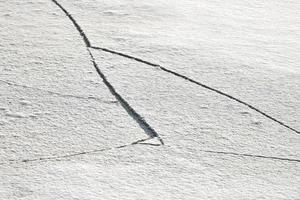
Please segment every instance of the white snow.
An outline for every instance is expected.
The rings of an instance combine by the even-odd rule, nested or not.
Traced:
[[[89,48],[100,70],[115,90],[142,118],[137,117],[108,88],[94,68],[91,58],[82,38],[67,15],[51,0],[22,1],[16,0],[0,0],[0,200],[43,200],[150,199],[231,199],[235,200],[246,199],[298,200],[300,196],[300,135],[295,132],[300,130],[300,13],[300,2],[295,0],[284,1],[278,0],[226,0],[156,0],[150,1],[128,0],[57,0],[67,12],[71,14],[94,46],[126,54],[164,67],[245,102],[257,110],[251,108],[225,96],[167,72],[156,66],[152,66],[123,56]],[[163,138],[164,146],[156,138],[149,139],[143,119]],[[258,112],[266,113],[272,120]]]

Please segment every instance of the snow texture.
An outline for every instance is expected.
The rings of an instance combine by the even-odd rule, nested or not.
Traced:
[[[253,0],[228,1],[212,0],[157,0],[149,1],[127,0],[24,0],[0,1],[0,199],[21,200],[129,199],[234,199],[249,199],[300,200],[300,68],[300,3],[295,0]]]

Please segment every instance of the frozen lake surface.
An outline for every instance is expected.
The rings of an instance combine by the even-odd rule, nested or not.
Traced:
[[[0,0],[0,199],[44,200],[149,199],[205,199],[210,200],[229,199],[236,200],[245,199],[300,200],[300,11],[300,2],[295,0],[284,1],[278,0],[226,0],[155,0],[151,1],[129,0],[9,0]]]

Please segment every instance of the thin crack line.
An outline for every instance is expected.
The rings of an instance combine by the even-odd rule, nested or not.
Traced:
[[[72,22],[75,27],[83,39],[84,42],[87,50],[88,51],[91,58],[92,63],[98,74],[102,79],[104,83],[107,87],[111,93],[119,102],[126,111],[138,124],[145,132],[147,135],[153,138],[154,137],[158,138],[158,139],[162,145],[164,144],[163,140],[161,138],[158,134],[146,121],[141,115],[136,112],[122,96],[118,93],[117,93],[115,89],[105,76],[101,71],[96,62],[89,48],[91,46],[90,42],[88,38],[80,26],[77,22],[67,10],[59,3],[55,0],[50,0],[54,3],[61,9]]]
[[[145,142],[153,138],[146,138],[148,139],[143,139],[127,144],[114,147],[92,150],[69,154],[57,156],[42,157],[40,158],[33,159],[13,160],[9,160],[9,162],[5,163],[0,163],[0,166],[16,163],[28,163],[35,162],[52,160],[56,160],[84,155],[88,155],[90,154],[103,152],[115,149],[120,149],[125,148],[131,146],[138,145],[159,146],[163,145],[161,144],[157,144],[147,143]],[[298,162],[299,164],[300,160],[298,159],[288,158],[271,156],[257,155],[253,154],[239,153],[222,151],[206,150],[200,149],[199,151],[201,152],[215,154],[226,155],[239,157],[243,157],[258,158],[263,159],[276,160],[292,162]]]
[[[0,80],[0,83],[4,83],[11,86],[20,87],[24,88],[29,89],[35,90],[48,93],[48,94],[55,95],[63,97],[74,98],[78,99],[93,100],[98,101],[104,103],[116,103],[116,101],[107,101],[96,97],[90,96],[83,96],[77,95],[65,94],[57,92],[46,90],[30,86],[25,85],[12,82],[3,80]]]
[[[248,103],[237,98],[231,95],[214,88],[185,76],[174,71],[166,68],[160,65],[149,62],[133,56],[122,53],[104,48],[91,46],[90,48],[103,51],[106,52],[117,55],[134,60],[138,62],[140,62],[153,67],[159,68],[164,71],[175,76],[186,80],[197,85],[226,97],[239,103],[244,105],[260,114],[273,121],[298,134],[300,134],[300,131],[297,130],[293,128],[281,121],[271,116],[257,108]]]
[[[287,158],[271,156],[258,155],[252,154],[237,153],[233,152],[216,151],[212,150],[198,150],[202,152],[217,154],[228,155],[229,155],[241,157],[247,157],[258,158],[267,159],[278,160],[285,161],[296,162],[300,162],[300,160],[298,159]]]
[[[87,155],[95,153],[103,152],[111,150],[124,148],[132,146],[146,143],[142,143],[149,140],[153,138],[148,138],[146,139],[141,139],[131,143],[114,147],[105,148],[101,149],[97,149],[88,151],[85,151],[74,153],[62,155],[54,156],[43,157],[31,159],[14,160],[10,160],[6,163],[0,163],[0,165],[4,165],[16,163],[28,163],[41,161],[56,160],[67,158],[74,157],[82,155]],[[161,146],[160,144],[156,145],[149,143],[149,145],[154,146]]]

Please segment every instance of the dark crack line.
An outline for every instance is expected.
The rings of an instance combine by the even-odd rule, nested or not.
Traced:
[[[83,39],[83,40],[91,58],[92,63],[98,74],[102,79],[104,83],[107,87],[111,93],[119,102],[126,111],[138,124],[145,132],[147,135],[153,138],[154,137],[158,138],[158,139],[163,146],[164,142],[163,141],[158,134],[146,121],[140,114],[138,114],[120,94],[116,92],[115,88],[112,85],[101,71],[96,62],[89,48],[91,46],[90,42],[88,38],[80,26],[77,22],[72,16],[58,1],[54,0],[52,0],[66,15],[72,22],[75,27],[80,34]]]
[[[14,160],[10,160],[6,163],[0,163],[0,165],[3,165],[17,163],[28,163],[42,161],[57,160],[74,157],[82,155],[86,155],[103,152],[116,149],[120,149],[132,146],[146,143],[142,143],[149,140],[152,138],[149,138],[145,139],[141,139],[131,143],[114,147],[105,148],[101,149],[92,150],[88,151],[84,151],[75,153],[68,154],[55,156],[51,156],[38,158],[30,159]],[[149,143],[149,145],[154,146],[161,146],[160,144],[156,145]]]
[[[57,2],[59,1],[53,0],[51,1],[54,2],[67,16],[72,22],[75,27],[83,39],[86,46],[89,47],[91,46],[90,42],[88,38],[82,29],[76,21],[68,11],[59,3]]]
[[[145,63],[143,64],[149,65],[155,67],[161,68],[161,66],[157,64],[152,63],[148,61],[143,60],[139,58],[132,56],[119,52],[115,51],[105,48],[90,46],[90,48],[103,51],[106,52],[117,55],[127,58],[134,60],[138,62]]]
[[[228,155],[236,156],[240,157],[244,157],[259,158],[267,159],[278,160],[285,161],[296,162],[300,162],[300,160],[298,159],[286,158],[270,156],[257,155],[251,154],[236,153],[232,152],[217,151],[209,150],[200,150],[201,152],[217,154]]]
[[[185,76],[174,71],[166,68],[157,64],[152,63],[148,61],[143,60],[139,58],[122,53],[111,50],[104,48],[91,46],[90,48],[103,51],[106,52],[117,55],[134,60],[138,62],[140,62],[150,66],[159,68],[164,71],[175,76],[180,78],[185,79],[185,80],[200,86],[204,88],[226,97],[239,103],[244,105],[271,120],[281,125],[298,134],[300,134],[300,131],[297,130],[284,123],[262,111],[259,109],[233,96],[214,88]]]
[[[161,144],[157,144],[147,143],[138,143],[141,145],[156,146],[161,146]]]
[[[145,121],[143,117],[138,114],[129,104],[119,93],[117,93],[113,86],[110,83],[105,76],[101,71],[96,62],[91,52],[89,50],[90,55],[92,59],[93,64],[97,72],[100,76],[102,79],[105,85],[108,87],[110,91],[120,103],[122,106],[126,111],[139,125],[150,137],[157,137],[162,145],[163,144],[164,144],[163,140],[160,137],[156,131]]]
[[[44,92],[49,94],[58,96],[68,98],[82,99],[87,100],[93,100],[98,101],[104,103],[117,103],[117,101],[111,101],[103,100],[99,98],[91,96],[84,96],[68,94],[65,94],[57,92],[46,90],[35,87],[25,85],[16,83],[3,80],[0,80],[1,83],[4,83],[11,86],[20,87],[27,89],[30,89],[39,91]]]

